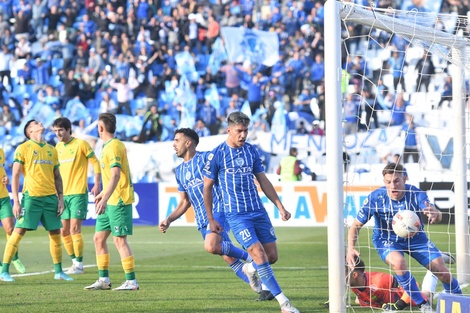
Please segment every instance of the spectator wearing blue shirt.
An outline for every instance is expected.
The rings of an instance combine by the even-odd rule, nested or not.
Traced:
[[[298,31],[300,27],[298,20],[294,17],[293,12],[294,11],[289,9],[287,12],[287,14],[282,20],[282,24],[286,25],[285,26],[285,29],[289,36],[294,36],[297,30]]]
[[[403,157],[403,162],[408,163],[410,155],[412,158],[412,162],[417,163],[419,162],[419,158],[420,154],[418,149],[418,145],[416,135],[416,129],[415,131],[416,126],[413,121],[413,116],[410,114],[406,114],[406,122],[402,125],[402,130],[405,136],[405,141]]]
[[[450,107],[450,103],[452,100],[452,78],[451,76],[447,76],[445,80],[445,81],[442,93],[441,94],[441,98],[438,104],[437,108],[440,108],[442,104],[446,101],[448,101]]]
[[[402,125],[405,121],[406,107],[408,103],[404,100],[403,95],[403,93],[398,93],[393,106],[392,107],[392,113],[391,117],[390,126],[397,126]]]
[[[393,78],[393,82],[395,93],[398,89],[398,85],[401,85],[402,90],[406,93],[406,89],[404,81],[405,67],[407,64],[404,58],[404,56],[401,56],[398,51],[394,51],[392,52],[392,56],[387,62],[391,73],[392,73]]]
[[[138,25],[142,25],[147,23],[150,11],[150,7],[147,1],[148,0],[140,0],[137,7],[136,12],[137,21]]]
[[[211,135],[211,134],[210,130],[206,127],[205,123],[201,119],[197,120],[194,130],[197,133],[199,137],[207,137]]]
[[[205,102],[205,92],[207,88],[207,86],[203,77],[198,78],[198,82],[195,88],[195,92],[198,105],[199,104],[201,104]]]
[[[251,113],[251,114],[255,114],[255,113],[260,107],[262,103],[263,97],[263,93],[267,79],[262,77],[263,76],[259,73],[254,75],[247,85],[248,88],[247,93],[247,99],[250,105]]]
[[[25,62],[22,68],[20,68],[17,72],[17,83],[21,85],[31,84],[33,83],[32,74],[31,68],[28,66],[28,62]]]
[[[312,65],[310,71],[310,79],[313,85],[313,88],[316,93],[317,88],[322,84],[325,76],[325,66],[323,56],[324,55],[318,54],[315,57],[315,61]]]
[[[343,127],[345,135],[353,134],[357,133],[358,128],[359,116],[359,106],[360,104],[357,98],[352,94],[348,93],[344,102],[343,107],[343,115],[344,125]]]
[[[205,105],[201,107],[198,111],[196,118],[196,119],[201,120],[202,120],[209,130],[211,135],[215,135],[219,133],[219,128],[220,124],[219,122],[217,110],[210,104],[210,101],[206,100]]]
[[[315,97],[311,94],[309,88],[304,88],[302,92],[300,93],[298,97],[294,103],[294,110],[292,111],[300,112],[304,112],[309,114],[313,117],[314,115],[310,107],[311,100]]]
[[[50,61],[44,60],[41,58],[37,58],[35,67],[33,67],[32,72],[33,78],[37,87],[35,89],[36,91],[44,87],[49,84],[49,80],[51,68],[50,65]]]

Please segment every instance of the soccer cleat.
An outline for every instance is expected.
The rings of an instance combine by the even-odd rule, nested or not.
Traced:
[[[395,303],[385,303],[382,305],[382,309],[385,311],[389,312],[393,312],[399,310],[396,305]]]
[[[82,268],[77,267],[76,265],[72,265],[65,273],[69,275],[72,274],[83,274],[84,272],[83,266]]]
[[[126,291],[139,290],[139,286],[135,280],[126,280],[122,285],[118,287],[113,289],[115,291]]]
[[[441,255],[443,259],[445,264],[455,264],[456,260],[455,259],[450,253],[446,252],[441,252]]]
[[[250,263],[245,263],[242,268],[243,273],[246,275],[249,281],[250,286],[254,292],[255,291],[257,293],[261,293],[262,289],[261,290],[261,285],[258,275],[257,277],[257,272],[255,269],[254,271],[249,269],[249,267]]]
[[[281,312],[284,313],[300,313],[288,300],[281,305]]]
[[[26,272],[26,268],[25,267],[20,260],[21,259],[15,259],[17,260],[13,260],[12,263],[13,264],[15,268],[18,273],[22,274]]]
[[[102,280],[97,280],[96,282],[91,285],[84,287],[85,290],[110,290],[112,285],[110,281],[106,282]]]
[[[57,280],[73,281],[74,279],[63,272],[59,272],[54,275],[54,279]]]
[[[258,301],[269,301],[274,299],[275,298],[273,294],[268,290],[261,290],[260,295],[258,299],[255,300]]]
[[[15,281],[10,275],[8,272],[4,272],[0,274],[0,281],[9,282],[13,282]]]
[[[429,304],[430,303],[426,301],[419,305],[419,307],[420,311],[424,313],[433,313],[434,311],[432,309],[431,305]]]
[[[329,306],[329,300],[323,303],[324,308],[327,308],[328,310]]]

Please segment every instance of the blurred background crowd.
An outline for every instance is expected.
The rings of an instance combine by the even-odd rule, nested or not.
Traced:
[[[13,147],[23,140],[21,124],[34,117],[48,127],[56,117],[66,116],[73,122],[75,135],[97,136],[95,124],[99,112],[113,112],[119,117],[117,136],[123,140],[141,143],[173,140],[173,130],[180,126],[193,127],[201,137],[223,133],[225,117],[234,110],[242,110],[253,117],[253,128],[257,131],[271,131],[276,110],[281,109],[287,120],[286,129],[301,134],[325,135],[324,60],[324,1],[304,0],[181,0],[80,0],[0,0],[0,85],[2,108],[0,123],[0,139]],[[451,78],[434,79],[442,60],[427,54],[410,62],[404,58],[407,40],[377,30],[370,35],[379,44],[390,45],[391,60],[384,61],[375,69],[370,65],[371,61],[356,55],[361,50],[375,49],[359,40],[349,40],[343,55],[346,81],[344,108],[346,134],[370,129],[405,124],[405,108],[412,98],[412,93],[434,91],[443,96],[436,106],[440,108],[451,92]],[[227,60],[220,31],[224,27],[239,27],[274,32],[279,39],[279,60],[272,66]],[[382,8],[412,9],[410,4],[419,10],[424,1],[376,0],[375,7]],[[439,10],[466,15],[469,1],[445,0],[440,2]],[[371,31],[364,26],[354,25],[344,30],[344,37],[352,37]],[[397,116],[381,120],[376,113],[382,110]],[[400,80],[404,73],[413,78],[410,84]],[[383,80],[384,69],[394,78],[388,82]],[[54,142],[54,135],[51,131],[45,134],[47,141]],[[374,83],[368,87],[363,85],[364,80],[358,74]],[[370,5],[366,0],[355,0],[359,5]]]

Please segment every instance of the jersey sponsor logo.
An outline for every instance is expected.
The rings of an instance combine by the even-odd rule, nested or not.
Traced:
[[[188,187],[193,188],[203,185],[203,180],[197,178],[189,181],[187,181],[187,182],[184,187],[185,187],[185,189]]]
[[[43,164],[52,165],[52,161],[48,160],[34,160],[34,162],[32,163],[37,164]]]
[[[59,160],[59,162],[60,164],[69,163],[73,162],[75,158],[69,158],[71,159],[67,159]]]
[[[229,174],[234,174],[251,175],[252,173],[252,168],[250,167],[239,167],[237,168],[227,168],[226,171]]]

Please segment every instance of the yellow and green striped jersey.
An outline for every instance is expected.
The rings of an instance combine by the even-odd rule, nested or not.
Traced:
[[[88,169],[88,160],[93,164],[95,174],[100,172],[99,162],[94,153],[94,152],[88,142],[84,140],[72,137],[72,139],[67,143],[59,142],[56,146],[58,154],[58,158],[60,165],[60,171],[62,179],[64,195],[71,195],[86,194],[88,190],[88,183],[87,179]]]
[[[8,196],[9,196],[7,188],[2,182],[1,184],[1,180],[5,175],[6,177],[5,164],[5,156],[4,151],[1,147],[0,150],[0,199],[4,198]]]
[[[118,139],[114,138],[105,144],[102,151],[100,161],[103,186],[103,190],[106,190],[110,180],[111,174],[111,169],[118,166],[121,170],[120,179],[115,189],[107,203],[110,205],[117,205],[120,199],[126,205],[130,204],[134,202],[134,192],[125,145]]]
[[[47,196],[56,194],[54,171],[59,165],[56,149],[53,146],[46,143],[40,143],[33,140],[29,140],[18,146],[15,152],[14,161],[23,165],[24,182],[23,187],[23,193],[28,192],[29,196]]]

